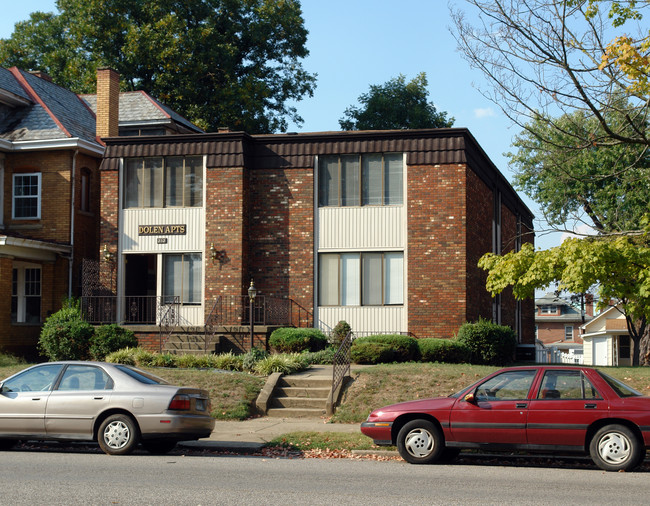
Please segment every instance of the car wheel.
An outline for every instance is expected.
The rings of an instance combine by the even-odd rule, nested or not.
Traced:
[[[12,448],[16,445],[17,441],[18,440],[6,439],[0,439],[0,451],[8,450]]]
[[[414,464],[428,464],[436,462],[439,459],[445,448],[443,435],[438,427],[430,421],[418,419],[409,422],[404,425],[398,433],[397,446],[401,457],[408,462]]]
[[[622,425],[608,425],[597,431],[590,443],[590,455],[595,464],[602,469],[608,471],[628,471],[639,465],[643,456],[644,449],[638,440],[637,436],[628,428]]]
[[[141,443],[144,448],[151,454],[162,455],[166,454],[173,450],[176,447],[177,441],[168,439],[149,439],[147,440],[142,440]]]
[[[129,415],[117,414],[107,417],[101,424],[98,431],[98,442],[102,450],[109,455],[123,455],[131,453],[135,448],[139,441],[139,433],[137,425]]]

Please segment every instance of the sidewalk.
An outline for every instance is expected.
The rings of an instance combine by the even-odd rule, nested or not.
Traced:
[[[292,432],[323,432],[360,433],[360,424],[339,424],[327,423],[325,418],[288,418],[262,417],[241,421],[216,421],[214,429],[210,437],[196,441],[179,442],[179,445],[195,448],[207,448],[215,450],[242,451],[252,452],[262,448],[266,443],[281,435]],[[296,374],[302,376],[318,376],[332,377],[332,366],[322,365],[317,365]]]
[[[277,437],[290,432],[325,432],[360,433],[360,424],[338,424],[326,423],[325,419],[303,418],[278,418],[264,417],[242,421],[216,421],[214,430],[209,438],[193,441],[180,442],[179,445],[195,448],[208,448],[213,450],[244,451],[250,452],[260,449],[268,442]]]

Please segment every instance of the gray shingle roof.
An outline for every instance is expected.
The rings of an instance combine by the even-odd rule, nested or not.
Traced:
[[[143,91],[135,91],[131,92],[121,92],[119,103],[119,121],[121,125],[128,124],[167,123],[178,123],[188,128],[192,131],[199,132],[203,132],[186,119]],[[96,114],[97,98],[95,94],[85,94],[80,96]]]
[[[2,84],[13,89],[17,87],[23,90],[24,96],[31,98],[32,105],[15,107],[0,122],[0,137],[11,141],[48,140],[66,138],[78,138],[88,141],[95,142],[95,118],[93,113],[80,99],[76,94],[51,82],[21,70],[15,69],[16,75],[9,71],[1,73],[6,78]],[[14,79],[13,83],[8,79],[7,72]],[[34,96],[26,90],[25,85],[29,88]]]

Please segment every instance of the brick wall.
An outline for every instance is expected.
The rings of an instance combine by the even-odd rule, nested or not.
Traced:
[[[37,240],[55,241],[61,243],[70,243],[71,168],[73,152],[69,151],[12,153],[7,155],[5,163],[5,190],[4,209],[5,225],[8,231],[13,231]],[[41,220],[12,220],[12,214],[13,174],[19,173],[41,173]]]
[[[250,281],[246,263],[247,247],[247,232],[245,214],[245,205],[248,186],[244,169],[240,168],[208,168],[206,172],[206,251],[210,251],[210,246],[213,242],[215,249],[226,252],[223,261],[209,259],[206,263],[206,277],[205,309],[207,314],[212,308],[213,302],[219,295],[229,295],[244,294]]]
[[[466,170],[464,165],[437,165],[433,166],[408,166],[408,284],[409,330],[418,337],[450,338],[464,321],[467,305],[466,274],[466,233],[467,219],[465,207],[466,195]]]
[[[480,318],[492,320],[492,297],[485,287],[487,276],[487,272],[478,267],[478,260],[486,253],[492,251],[492,235],[494,208],[494,203],[493,191],[468,167],[466,171],[467,183],[467,283],[467,290],[469,294],[466,315],[466,320],[472,322],[476,321]]]
[[[107,68],[102,68],[97,70],[97,102],[96,125],[96,132],[98,137],[113,137],[118,135],[119,130],[119,126],[118,122],[119,118],[119,74],[114,70]]]
[[[250,269],[253,274],[256,286],[261,294],[272,297],[291,298],[313,313],[314,267],[314,181],[313,168],[301,169],[292,168],[287,170],[275,169],[251,171],[251,202],[250,222],[251,226]]]
[[[102,250],[105,244],[111,252],[116,254],[118,242],[119,193],[118,176],[118,170],[107,171],[100,171],[101,213],[99,225],[99,248]],[[107,262],[100,256],[100,282],[104,289],[106,295],[111,294],[116,296],[116,262]]]

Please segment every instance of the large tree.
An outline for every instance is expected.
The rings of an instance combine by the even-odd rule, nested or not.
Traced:
[[[339,120],[340,125],[343,130],[377,130],[400,129],[437,128],[449,127],[453,126],[454,118],[447,119],[447,112],[438,112],[433,103],[428,101],[429,92],[427,88],[428,84],[426,74],[423,72],[407,83],[404,75],[400,75],[381,85],[370,85],[370,92],[360,95],[358,99],[360,106],[350,106],[344,112],[344,117]]]
[[[144,89],[207,130],[223,126],[258,134],[287,129],[289,120],[299,123],[303,120],[288,102],[312,95],[316,77],[304,71],[301,60],[309,54],[305,46],[307,35],[299,2],[295,0],[115,0],[57,0],[58,14],[33,13],[28,20],[17,24],[11,38],[0,41],[0,61],[4,67],[14,65],[22,68],[43,70],[49,73],[55,82],[77,92],[94,92],[96,68],[109,65],[121,74],[124,90]]]

